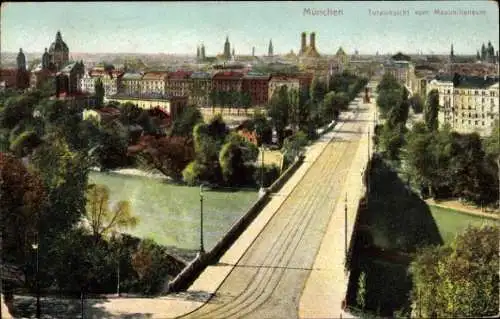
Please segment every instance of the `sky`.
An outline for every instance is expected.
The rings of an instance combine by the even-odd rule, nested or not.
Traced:
[[[60,30],[63,38],[72,53],[144,53],[195,54],[197,46],[204,43],[207,56],[221,53],[227,35],[237,54],[250,54],[254,46],[256,55],[266,54],[270,38],[273,43],[275,53],[285,53],[299,50],[301,32],[316,32],[316,47],[320,54],[334,54],[340,46],[350,55],[357,49],[360,54],[393,53],[400,51],[407,53],[425,53],[448,54],[453,42],[455,54],[474,54],[483,42],[491,40],[496,51],[499,46],[499,8],[495,1],[383,1],[357,2],[351,1],[329,2],[219,2],[79,2],[67,3],[45,2],[39,3],[27,2],[9,3],[3,2],[1,8],[1,52],[18,52],[20,47],[26,52],[41,52],[54,41],[56,32]],[[436,14],[435,10],[455,10],[455,15]]]

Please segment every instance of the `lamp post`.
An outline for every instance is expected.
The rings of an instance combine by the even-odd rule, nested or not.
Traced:
[[[203,233],[203,184],[201,184],[200,187],[200,254],[203,254],[204,252]]]
[[[348,230],[348,224],[347,207],[347,194],[346,192],[345,199],[345,207],[344,211],[345,215],[344,214],[345,226],[345,258],[347,261],[348,250],[347,246],[348,236],[347,234]]]
[[[113,241],[115,241],[118,246],[117,251],[117,296],[120,297],[120,271],[121,251],[121,234],[119,233],[113,232]]]
[[[33,249],[36,253],[36,280],[36,318],[41,318],[41,310],[40,299],[39,278],[39,246],[38,239],[37,237],[37,241],[31,245]]]

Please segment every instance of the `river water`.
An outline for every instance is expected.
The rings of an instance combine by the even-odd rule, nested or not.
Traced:
[[[141,220],[135,229],[123,231],[137,237],[150,238],[160,244],[181,249],[196,250],[200,248],[200,200],[199,187],[193,187],[177,185],[158,179],[147,177],[120,175],[113,173],[91,172],[89,176],[89,183],[103,184],[109,187],[111,204],[123,199],[130,201],[133,211]],[[258,198],[257,190],[221,191],[214,191],[205,189],[203,199],[204,225],[204,244],[206,250],[210,250],[224,234],[248,209]]]

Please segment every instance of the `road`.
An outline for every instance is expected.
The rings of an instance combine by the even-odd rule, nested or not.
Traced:
[[[359,146],[362,137],[371,118],[370,114],[361,106],[351,120],[339,123],[335,137],[327,146],[273,217],[236,265],[210,301],[194,312],[181,318],[298,318],[298,310],[301,294],[309,274],[337,201],[343,200],[341,190]]]

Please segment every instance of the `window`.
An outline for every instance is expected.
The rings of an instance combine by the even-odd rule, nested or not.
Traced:
[[[485,122],[483,120],[482,125],[483,126],[485,126]]]

